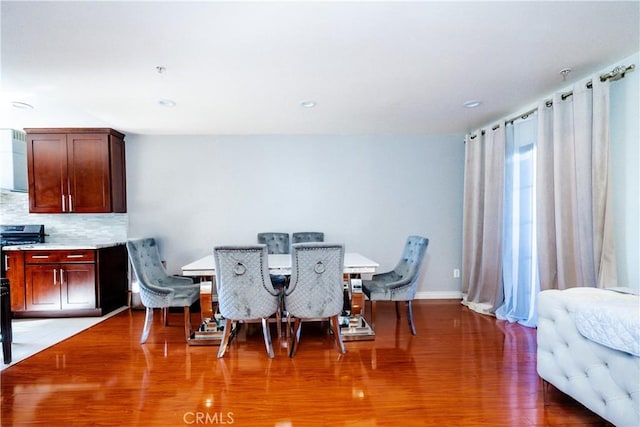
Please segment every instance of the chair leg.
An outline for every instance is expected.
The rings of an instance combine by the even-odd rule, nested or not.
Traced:
[[[289,313],[287,311],[286,316],[286,337],[288,338],[291,334],[291,317]]]
[[[185,305],[184,310],[184,325],[185,335],[187,342],[191,337],[192,329],[191,318],[190,307]]]
[[[149,307],[146,307],[146,312],[144,325],[140,341],[140,344],[144,344],[146,341],[148,337],[153,319],[153,308]]]
[[[338,315],[331,317],[330,322],[334,331],[334,336],[338,345],[341,354],[345,354],[346,352],[342,338]]]
[[[273,349],[268,320],[267,318],[262,318],[262,323],[263,333],[266,349],[268,354],[270,358],[274,358],[274,351]]]
[[[300,318],[295,318],[294,323],[294,329],[292,335],[290,347],[290,352],[289,357],[293,358],[299,344],[300,335],[301,331],[301,327],[302,323]]]
[[[231,334],[231,327],[232,321],[229,319],[225,319],[224,329],[222,338],[221,339],[219,350],[217,355],[218,359],[223,357],[227,347],[229,343],[229,341]]]
[[[395,306],[396,318],[399,319],[401,318],[399,309],[398,301],[395,301]]]
[[[376,314],[376,301],[372,300],[371,302],[370,300],[371,306],[371,328],[374,328],[375,326]]]
[[[279,307],[278,310],[276,312],[276,323],[277,333],[279,340],[282,336],[282,313]]]
[[[412,301],[407,301],[407,312],[409,327],[410,325],[412,335],[417,335],[417,334],[413,318]]]

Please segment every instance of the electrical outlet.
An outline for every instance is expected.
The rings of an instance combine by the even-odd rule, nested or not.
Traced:
[[[460,273],[461,275],[460,269],[456,269],[458,268],[454,269],[453,270],[453,277],[456,278],[460,278]]]

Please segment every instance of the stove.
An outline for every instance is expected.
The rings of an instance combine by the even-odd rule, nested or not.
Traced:
[[[0,225],[0,275],[4,275],[5,269],[5,258],[2,252],[2,247],[19,245],[45,243],[44,225],[36,225],[30,224],[28,225]]]
[[[45,240],[44,225],[29,224],[27,225],[0,225],[0,246],[7,246],[29,244],[33,244],[44,243]]]

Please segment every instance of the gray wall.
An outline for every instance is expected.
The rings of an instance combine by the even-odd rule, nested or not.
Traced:
[[[461,268],[461,239],[464,148],[463,135],[410,136],[168,136],[126,135],[129,237],[155,236],[169,271],[178,274],[181,266],[207,254],[218,244],[254,244],[260,231],[324,231],[327,241],[345,243],[347,251],[359,252],[380,263],[380,271],[391,269],[398,260],[406,237],[412,233],[429,237],[430,242],[417,297],[460,297],[460,279],[453,277],[453,268]]]

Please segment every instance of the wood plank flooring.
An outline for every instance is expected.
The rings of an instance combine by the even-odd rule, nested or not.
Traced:
[[[39,424],[50,426],[96,425],[141,426],[217,425],[264,426],[607,426],[606,422],[570,398],[551,387],[547,406],[543,405],[542,384],[536,372],[536,331],[474,313],[454,300],[420,300],[413,304],[418,336],[411,336],[404,316],[397,322],[392,304],[378,304],[376,341],[346,342],[347,354],[340,356],[332,339],[318,323],[304,323],[299,350],[293,360],[287,357],[286,340],[278,341],[273,327],[276,359],[269,359],[265,352],[259,325],[245,325],[222,359],[216,357],[217,347],[185,345],[181,313],[170,313],[170,327],[162,327],[158,310],[147,344],[138,344],[144,318],[144,311],[128,310],[1,372],[1,426],[25,426]]]

